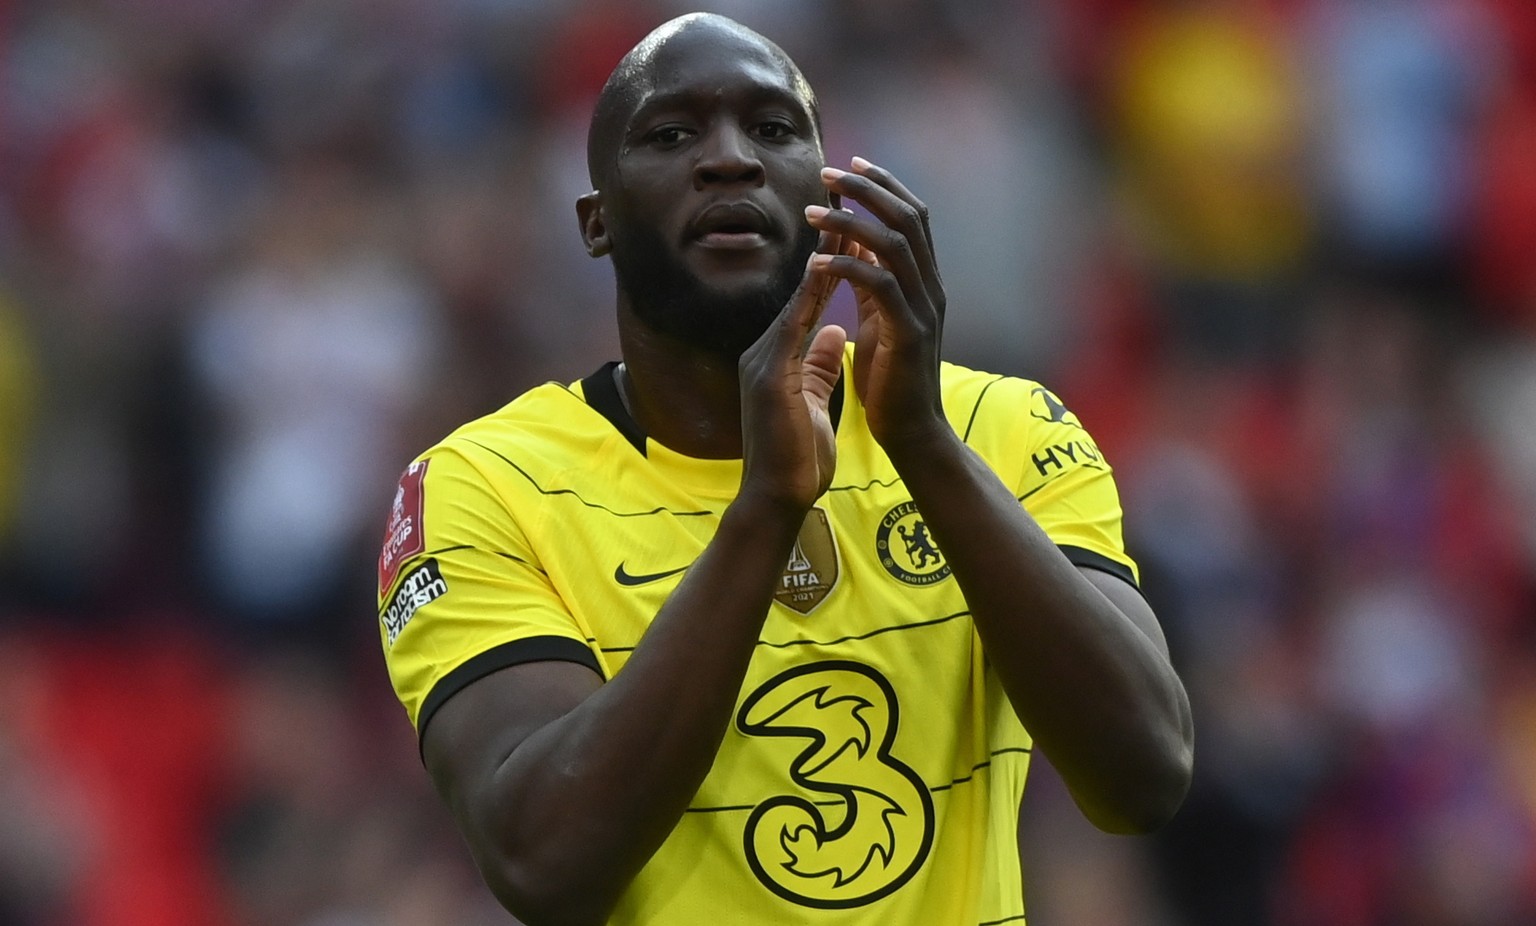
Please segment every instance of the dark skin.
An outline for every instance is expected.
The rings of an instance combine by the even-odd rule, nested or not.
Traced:
[[[807,222],[823,234],[795,292],[761,337],[736,361],[648,328],[620,290],[617,311],[627,377],[621,383],[636,418],[652,438],[688,456],[743,459],[741,491],[723,513],[718,531],[655,617],[622,671],[607,683],[582,665],[553,661],[511,666],[468,686],[439,709],[422,743],[428,768],[464,832],[486,881],[508,909],[529,924],[602,923],[632,879],[670,833],[707,774],[729,723],[775,587],[806,513],[831,483],[836,446],[828,410],[846,336],[837,326],[817,327],[828,296],[841,280],[855,287],[859,317],[853,379],[873,435],[896,466],[962,588],[987,652],[1020,718],[1094,824],[1113,832],[1147,832],[1172,816],[1188,787],[1193,744],[1187,695],[1172,669],[1157,620],[1137,591],[1111,574],[1072,566],[1001,481],[955,434],[940,405],[939,347],[944,301],[924,205],[887,171],[857,158],[849,172],[825,167],[811,112],[793,73],[752,35],[718,18],[702,17],[681,27],[650,63],[639,109],[630,113],[612,176],[577,205],[584,237],[593,255],[605,254],[632,221],[659,228],[681,260],[712,292],[761,287],[792,246],[792,222]],[[766,217],[759,234],[699,235],[693,220],[713,203],[750,201]],[[839,197],[861,203],[873,217],[829,208]]]

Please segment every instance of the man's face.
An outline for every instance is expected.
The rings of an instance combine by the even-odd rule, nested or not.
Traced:
[[[613,174],[603,195],[617,281],[639,319],[660,333],[734,359],[760,336],[794,291],[817,238],[802,216],[805,205],[828,202],[818,175],[824,159],[808,99],[790,71],[765,48],[733,34],[702,30],[674,35],[649,63],[647,84],[623,130]]]

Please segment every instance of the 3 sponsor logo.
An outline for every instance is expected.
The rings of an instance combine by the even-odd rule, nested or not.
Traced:
[[[803,744],[786,769],[797,790],[768,798],[752,809],[742,836],[749,866],[762,884],[778,896],[797,905],[822,909],[843,909],[867,905],[901,888],[921,868],[933,845],[935,813],[931,795],[917,771],[892,753],[899,725],[899,704],[891,682],[870,666],[837,659],[792,667],[765,682],[744,701],[735,720],[737,730],[748,737],[789,738]]]

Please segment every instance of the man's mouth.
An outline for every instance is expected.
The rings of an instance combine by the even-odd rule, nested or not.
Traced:
[[[726,250],[748,250],[766,246],[773,228],[771,223],[761,209],[750,203],[725,203],[711,206],[704,210],[692,224],[693,237],[696,242],[707,248]]]
[[[764,246],[767,242],[766,237],[760,233],[742,230],[721,230],[704,234],[698,240],[700,244],[706,247],[728,250],[746,250]]]

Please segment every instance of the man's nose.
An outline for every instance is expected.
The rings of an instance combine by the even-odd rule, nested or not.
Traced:
[[[709,185],[738,183],[760,185],[764,182],[764,170],[752,141],[739,126],[732,124],[716,126],[707,135],[694,171],[695,188],[701,189]]]

